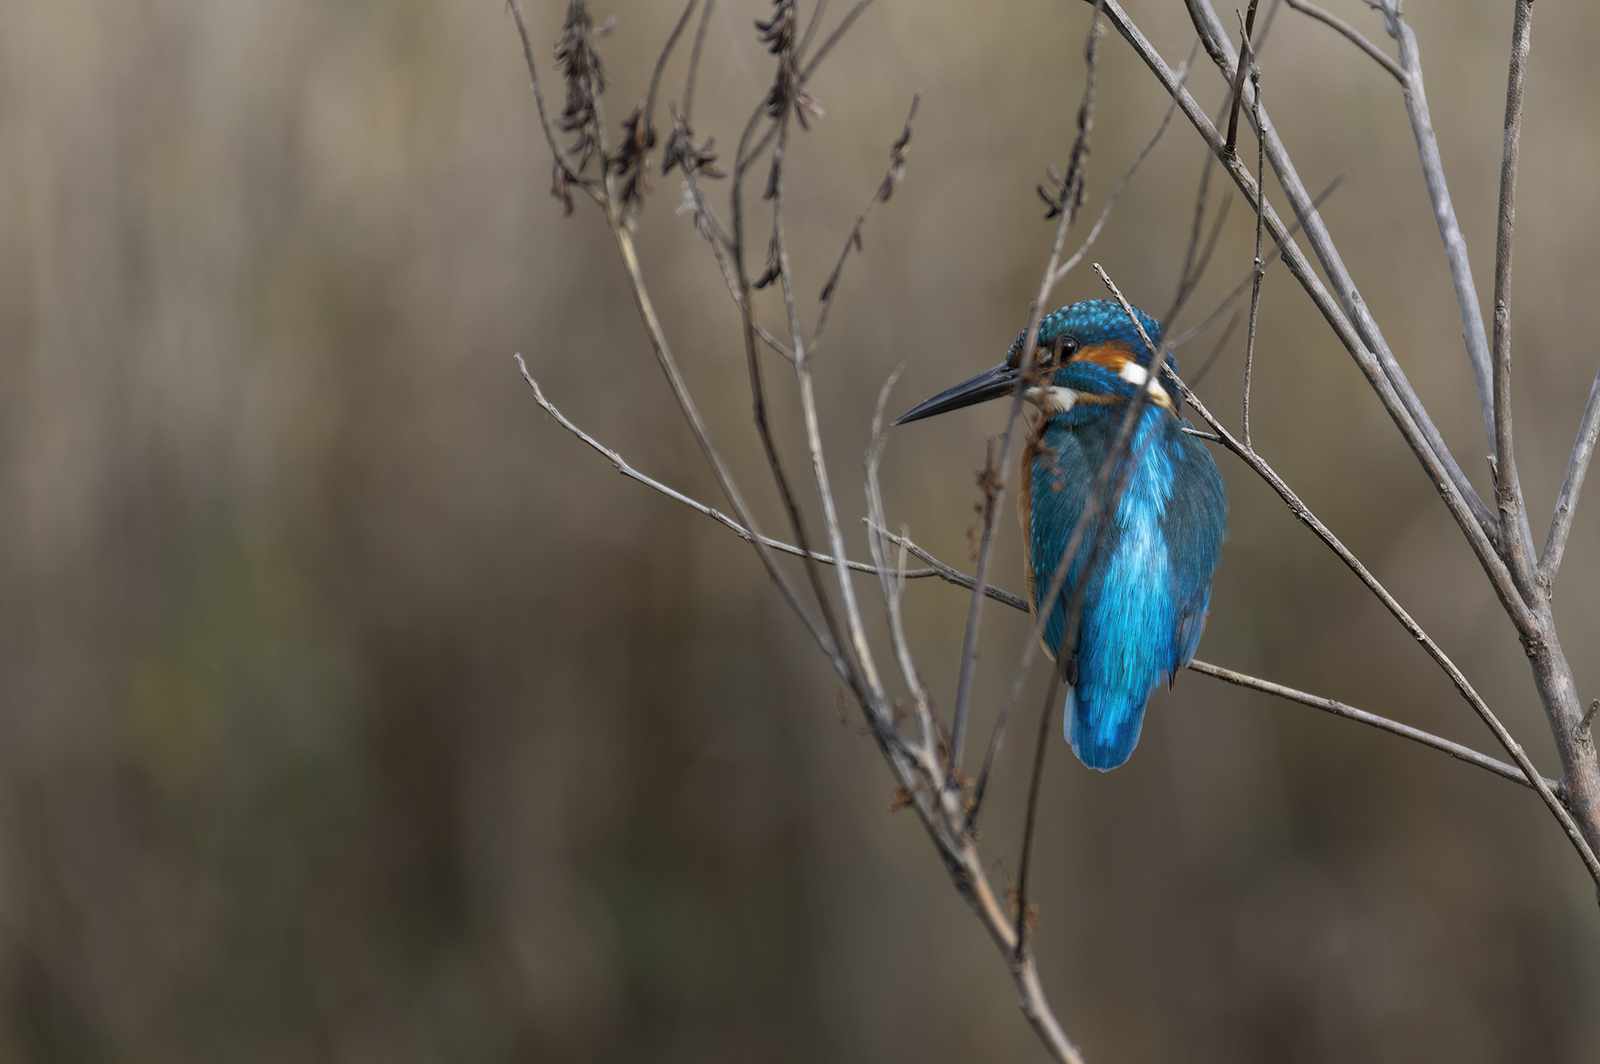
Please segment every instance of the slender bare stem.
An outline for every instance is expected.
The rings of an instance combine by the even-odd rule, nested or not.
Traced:
[[[1261,287],[1266,268],[1261,253],[1263,222],[1265,149],[1263,140],[1258,137],[1258,164],[1256,177],[1257,187],[1263,191],[1256,204],[1255,249],[1252,271],[1252,284],[1242,385],[1242,434],[1245,447],[1251,449],[1250,416],[1251,382]],[[1256,115],[1256,125],[1259,130],[1260,94],[1259,71],[1252,74]]]
[[[905,684],[911,696],[919,737],[925,756],[937,761],[938,731],[925,687],[916,668],[903,624],[903,597],[907,548],[903,540],[898,546],[897,564],[891,568],[887,562],[890,539],[884,531],[884,508],[879,478],[881,460],[887,441],[884,431],[886,405],[889,394],[904,368],[903,362],[886,380],[880,391],[872,422],[870,441],[865,461],[865,490],[868,508],[868,548],[877,567],[888,613],[891,642]]]
[[[542,129],[552,154],[554,164],[563,174],[567,183],[579,186],[599,203],[601,197],[597,182],[593,179],[580,175],[570,162],[566,153],[557,140],[555,131],[549,119],[540,81],[537,75],[532,46],[518,0],[508,0],[518,32]]]
[[[1176,337],[1166,341],[1171,348],[1179,349],[1192,339],[1205,331],[1242,296],[1254,283],[1255,271],[1253,267],[1225,299],[1200,323]],[[1340,172],[1312,202],[1318,207],[1335,191],[1347,176],[1347,172]],[[1284,246],[1279,242],[1274,253],[1264,262],[1266,267],[1284,258]],[[1288,229],[1288,234],[1291,238],[1301,227],[1297,219]]]
[[[778,258],[779,276],[789,327],[793,363],[799,386],[799,398],[811,470],[822,508],[826,535],[834,557],[846,556],[836,504],[825,459],[816,404],[815,391],[803,330],[795,303],[793,277],[784,226],[784,171],[775,163],[773,191],[774,240]],[[878,705],[886,710],[887,701],[866,636],[865,626],[848,572],[841,567],[836,571],[849,640],[855,654],[862,683]],[[786,131],[780,138],[779,152],[786,148]]]
[[[858,2],[816,51],[807,61],[802,73],[802,82],[809,80],[822,61],[850,29],[856,20],[874,0],[858,0]]]
[[[1203,662],[1194,660],[1189,666],[1190,670],[1239,686],[1305,705],[1397,735],[1445,753],[1454,758],[1486,770],[1525,787],[1531,786],[1521,769],[1466,747],[1415,728],[1345,704]],[[1543,778],[1544,785],[1553,791],[1561,787],[1560,781]]]
[[[1286,0],[1289,7],[1322,22],[1341,34],[1386,69],[1404,87],[1407,82],[1407,72],[1392,58],[1379,49],[1351,25],[1327,11],[1305,0]]]
[[[1516,192],[1525,79],[1530,46],[1531,10],[1530,0],[1516,0],[1507,92],[1496,243],[1492,353],[1495,460],[1495,492],[1507,562],[1525,600],[1532,601],[1535,593],[1533,546],[1527,521],[1515,458],[1512,421],[1510,311]]]
[[[1499,521],[1485,506],[1455,460],[1387,344],[1304,187],[1265,107],[1261,109],[1259,135],[1266,139],[1268,156],[1276,175],[1337,295],[1337,309],[1327,298],[1329,294],[1295,251],[1288,259],[1291,269],[1367,376],[1441,494],[1454,516],[1464,509],[1478,525],[1481,535],[1462,525],[1493,582],[1514,591],[1514,586],[1495,570],[1504,568],[1493,548],[1499,533]],[[1184,0],[1205,46],[1223,73],[1231,79],[1236,70],[1232,45],[1208,0]],[[1237,183],[1253,201],[1255,182],[1234,156],[1219,156]],[[1220,154],[1222,145],[1198,108],[1189,117]],[[1140,50],[1148,65],[1160,56]],[[1269,230],[1274,226],[1274,213],[1268,212]],[[1522,620],[1531,622],[1531,615],[1522,610]],[[1385,378],[1383,386],[1373,379],[1375,375]]]
[[[1401,83],[1408,115],[1412,125],[1427,188],[1454,285],[1462,326],[1462,331],[1491,447],[1495,436],[1493,414],[1491,360],[1482,311],[1472,273],[1467,246],[1454,211],[1429,110],[1416,35],[1402,19],[1398,0],[1382,0],[1386,28],[1399,45],[1399,65],[1403,67]]]
[[[983,593],[993,552],[994,534],[1005,491],[1005,473],[1010,469],[1017,427],[1021,419],[1024,388],[1036,361],[1039,326],[1051,291],[1067,233],[1076,216],[1092,125],[1099,32],[1100,0],[1096,0],[1085,47],[1086,65],[1085,90],[1078,114],[1078,133],[1060,197],[1060,218],[1047,264],[1031,307],[1017,379],[996,464],[986,479],[982,534],[975,573],[976,584],[967,619],[958,674],[957,694],[952,714],[950,772],[953,781],[960,766],[965,741],[972,686],[976,668],[977,644],[982,612]]]
[[[645,121],[646,127],[652,121],[660,84],[665,68],[678,40],[692,15],[698,0],[689,0],[682,15],[669,37],[658,57],[652,76],[644,108]]]
[[[1185,398],[1222,439],[1225,446],[1243,460],[1279,494],[1295,518],[1312,530],[1369,589],[1439,666],[1513,759],[1565,831],[1596,883],[1600,886],[1600,863],[1572,815],[1543,780],[1524,751],[1454,663],[1365,566],[1316,516],[1261,457],[1236,440],[1182,381],[1168,374]]]
[[[1053,669],[1041,710],[1031,771],[1015,896],[1014,932],[1016,940],[1015,957],[1019,961],[1026,955],[1028,930],[1032,921],[1032,906],[1028,900],[1028,889],[1045,753],[1053,710],[1059,694],[1065,663],[1064,658]],[[969,819],[975,815],[975,808]]]
[[[1243,88],[1248,70],[1254,65],[1254,56],[1251,44],[1251,40],[1258,0],[1250,0],[1242,31],[1241,42],[1241,61],[1235,74],[1232,85],[1232,97],[1224,151],[1228,155],[1236,155],[1238,121],[1243,95]]]
[[[1051,284],[1058,284],[1081,262],[1098,238],[1126,186],[1162,138],[1176,109],[1175,100],[1167,110],[1155,133],[1113,188],[1083,243],[1055,272]],[[1189,57],[1178,69],[1179,77],[1185,79],[1198,47],[1197,42]]]
[[[686,75],[682,110],[685,123],[689,122],[692,117],[694,94],[703,46],[712,12],[717,0],[707,0],[697,30]]]
[[[878,203],[887,202],[903,177],[906,157],[906,149],[911,138],[912,126],[920,101],[920,94],[915,94],[901,134],[891,146],[889,167],[877,190],[857,218],[845,242],[835,266],[824,285],[819,296],[822,306],[811,338],[811,348],[814,355],[827,321],[845,262],[851,250],[861,251],[861,232],[866,219]]]
[[[1548,596],[1555,575],[1560,565],[1572,524],[1574,512],[1600,431],[1600,373],[1597,373],[1582,417],[1555,508],[1550,528],[1539,562],[1539,582]]]

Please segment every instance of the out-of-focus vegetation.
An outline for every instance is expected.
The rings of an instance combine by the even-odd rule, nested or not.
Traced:
[[[886,812],[891,783],[869,741],[840,723],[835,684],[747,550],[721,528],[625,480],[536,410],[510,359],[521,350],[555,403],[646,471],[720,505],[650,357],[602,224],[588,209],[562,219],[510,18],[498,2],[9,0],[0,23],[0,1061],[729,1061],[1037,1059],[1003,973],[909,817]],[[1589,1060],[1600,1034],[1600,918],[1588,880],[1548,815],[1528,792],[1398,740],[1189,675],[1157,700],[1133,762],[1103,777],[1051,747],[1036,887],[1041,965],[1064,1023],[1095,1061]],[[923,94],[906,183],[867,225],[865,255],[849,264],[817,371],[840,499],[859,499],[855,469],[879,383],[903,360],[902,406],[994,361],[1022,326],[1051,235],[1033,188],[1068,149],[1081,82],[1085,4],[879,1],[812,83],[827,114],[791,153],[789,235],[812,298],[878,179],[914,90]],[[1454,655],[1548,773],[1556,764],[1522,653],[1458,533],[1363,382],[1284,273],[1266,280],[1252,419],[1256,444]],[[1409,374],[1479,485],[1486,447],[1441,254],[1396,84],[1329,31],[1283,10],[1263,54],[1263,94],[1312,188],[1350,172],[1324,212]],[[1594,369],[1600,11],[1576,4],[1537,7],[1520,198],[1514,333],[1522,484],[1542,530]],[[1238,465],[1222,460],[1234,513],[1201,657],[1348,701],[1491,750],[1463,703],[1378,605]],[[1420,38],[1445,164],[1487,303],[1510,6],[1416,0],[1405,9]],[[722,447],[750,485],[763,482],[734,312],[672,176],[658,181],[638,236],[657,300]],[[1164,309],[1180,271],[1202,150],[1178,121],[1125,195],[1095,254],[1137,304]],[[892,439],[884,475],[891,516],[947,561],[964,562],[984,439],[1000,415],[981,407]],[[695,124],[729,153],[769,74],[750,25],[765,3],[722,0],[708,38]],[[1104,41],[1089,211],[1154,130],[1166,101],[1120,40]],[[1563,639],[1586,700],[1600,693],[1600,503],[1586,499],[1557,588]],[[633,106],[678,5],[617,0],[618,31],[604,42],[613,122]],[[951,692],[966,596],[926,583],[910,590],[911,631],[936,696]],[[1237,204],[1188,325],[1249,270],[1251,219]],[[986,838],[1014,853],[1028,744],[1013,740],[1003,756]],[[992,714],[1026,627],[997,608],[986,628],[979,705]],[[1179,4],[1142,0],[1132,8],[1174,63],[1193,41]],[[1215,410],[1234,407],[1243,342],[1237,339],[1199,389]],[[527,10],[546,73],[564,4],[543,0]],[[1060,288],[1061,302],[1103,294],[1087,271]],[[1211,102],[1224,90],[1203,56],[1191,83]],[[1179,354],[1186,369],[1209,353],[1213,333]],[[1021,572],[1010,528],[999,573]],[[1361,4],[1337,10],[1382,37]]]

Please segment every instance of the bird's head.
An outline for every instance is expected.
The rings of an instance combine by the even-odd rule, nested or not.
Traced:
[[[1121,305],[1109,300],[1091,300],[1065,306],[1041,319],[1035,364],[1025,388],[1024,396],[1047,416],[1065,413],[1077,406],[1123,404],[1133,398],[1146,382],[1152,357]],[[1004,362],[928,399],[895,420],[896,426],[1012,393],[1023,371],[1020,364],[1026,341],[1026,331],[1012,345]],[[1149,401],[1177,412],[1176,402],[1158,380],[1149,386]],[[1159,347],[1162,336],[1159,324],[1143,312],[1135,311],[1151,341]]]

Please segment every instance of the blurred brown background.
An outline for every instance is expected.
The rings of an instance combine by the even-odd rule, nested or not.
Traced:
[[[837,686],[744,547],[716,525],[626,480],[536,409],[510,358],[519,350],[556,404],[652,475],[721,505],[648,352],[605,230],[588,204],[562,219],[512,23],[501,1],[9,0],[0,11],[0,633],[0,1061],[1039,1061],[998,956],[956,898],[912,814],[886,812],[891,782],[869,740],[840,723]],[[1188,675],[1156,698],[1138,755],[1113,775],[1086,772],[1059,739],[1049,749],[1038,879],[1040,961],[1062,1019],[1093,1061],[1590,1061],[1600,1043],[1600,913],[1579,861],[1528,792],[1402,741]],[[1081,87],[1084,4],[879,1],[813,82],[827,115],[793,152],[790,225],[806,315],[854,216],[875,187],[914,90],[923,94],[906,184],[870,221],[816,365],[837,490],[859,553],[859,460],[877,387],[904,360],[895,411],[995,361],[1021,327],[1051,235],[1033,186],[1066,155]],[[1548,773],[1558,768],[1514,633],[1398,434],[1280,266],[1266,280],[1254,408],[1255,442],[1460,662]],[[1324,212],[1388,336],[1481,491],[1486,443],[1398,86],[1329,31],[1283,10],[1263,55],[1265,98],[1313,190],[1349,170]],[[1599,10],[1538,5],[1520,200],[1515,327],[1521,474],[1540,538],[1595,366]],[[1202,657],[1402,718],[1495,753],[1489,736],[1395,623],[1237,462],[1219,456],[1234,506]],[[1412,0],[1445,161],[1487,302],[1510,4]],[[669,330],[719,440],[768,516],[735,317],[672,179],[658,180],[638,240]],[[891,518],[948,561],[965,564],[977,469],[999,410],[979,408],[895,433],[884,468]],[[1159,315],[1173,297],[1203,154],[1180,117],[1128,191],[1095,253],[1134,301]],[[722,0],[709,36],[695,123],[728,156],[771,67],[750,31],[761,0]],[[1105,40],[1089,216],[1158,123],[1166,102],[1124,43]],[[1562,635],[1585,698],[1600,694],[1600,488],[1590,487],[1557,588]],[[677,4],[617,0],[618,31],[605,41],[613,122],[637,100]],[[936,697],[950,698],[966,596],[926,582],[909,591],[912,635]],[[1005,750],[984,844],[1014,870],[1029,722]],[[987,617],[978,704],[991,715],[1020,648],[1025,619],[995,607]],[[1237,203],[1207,284],[1178,325],[1192,325],[1248,270],[1253,226]],[[1131,5],[1173,63],[1193,40],[1176,2]],[[1242,330],[1200,389],[1220,415],[1236,418]],[[527,10],[550,93],[563,3],[534,0]],[[774,367],[784,440],[799,471],[789,380]],[[1007,520],[996,573],[1017,589],[1018,542]],[[1057,290],[1060,303],[1103,294],[1086,269]],[[1223,85],[1203,57],[1191,84],[1215,108]],[[1383,38],[1363,4],[1333,0],[1336,11]],[[1192,373],[1217,333],[1179,353]]]

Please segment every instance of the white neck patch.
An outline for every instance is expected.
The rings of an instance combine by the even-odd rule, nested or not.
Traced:
[[[1024,394],[1025,399],[1047,414],[1056,414],[1068,412],[1076,403],[1079,393],[1073,389],[1052,385],[1043,387],[1032,387],[1027,389]]]
[[[1136,362],[1129,360],[1123,364],[1119,372],[1119,377],[1135,387],[1143,387],[1149,379],[1149,372]],[[1150,381],[1148,389],[1150,399],[1170,408],[1172,404],[1170,397],[1159,382]]]

